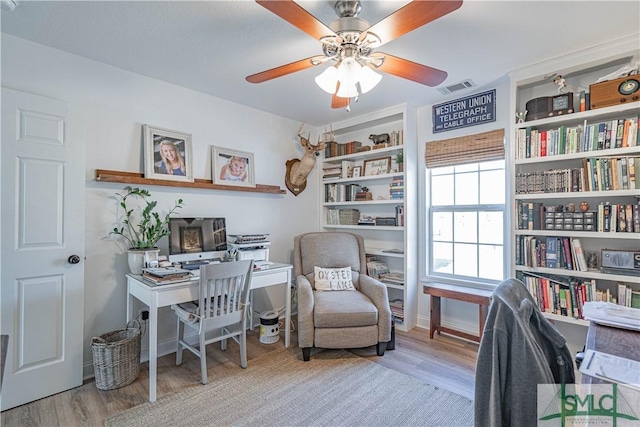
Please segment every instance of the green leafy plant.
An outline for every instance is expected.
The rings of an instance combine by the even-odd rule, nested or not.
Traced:
[[[151,195],[149,191],[138,188],[125,187],[126,193],[115,193],[119,200],[119,205],[124,212],[124,216],[119,227],[115,227],[109,234],[122,236],[129,244],[131,249],[147,249],[155,247],[158,241],[164,236],[169,234],[169,224],[170,216],[178,209],[183,208],[183,199],[178,199],[173,207],[165,216],[161,217],[158,213],[154,211],[157,205],[157,201],[150,200]],[[139,198],[146,204],[142,210],[130,208],[127,203],[130,198]],[[133,214],[139,211],[139,216]]]
[[[395,160],[397,164],[399,164],[403,163],[403,152],[401,151],[395,155]]]

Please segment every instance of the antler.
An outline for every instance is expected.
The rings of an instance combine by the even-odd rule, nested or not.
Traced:
[[[310,131],[305,138],[302,132],[304,125],[304,123],[302,123],[299,129],[297,134],[300,140],[300,144],[306,149],[309,148],[310,144],[309,140],[310,138]]]

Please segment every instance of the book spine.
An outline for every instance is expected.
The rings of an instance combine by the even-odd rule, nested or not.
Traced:
[[[565,263],[565,268],[569,270],[573,270],[571,251],[570,247],[569,238],[563,236],[562,241],[562,246],[564,251],[564,255],[566,264]]]

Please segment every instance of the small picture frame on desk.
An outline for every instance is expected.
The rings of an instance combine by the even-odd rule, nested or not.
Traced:
[[[362,168],[361,166],[354,166],[352,170],[352,177],[359,177],[361,176],[361,172]]]
[[[144,264],[146,268],[155,268],[159,266],[159,251],[155,250],[149,250],[144,253]]]
[[[389,173],[391,164],[391,157],[389,156],[387,157],[379,158],[367,160],[364,161],[364,176],[381,175]]]

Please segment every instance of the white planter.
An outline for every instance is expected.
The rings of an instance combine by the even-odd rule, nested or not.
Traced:
[[[145,266],[145,261],[151,259],[157,260],[160,250],[158,249],[130,249],[128,252],[128,262],[131,273],[135,274],[140,275],[142,274],[142,270]]]

